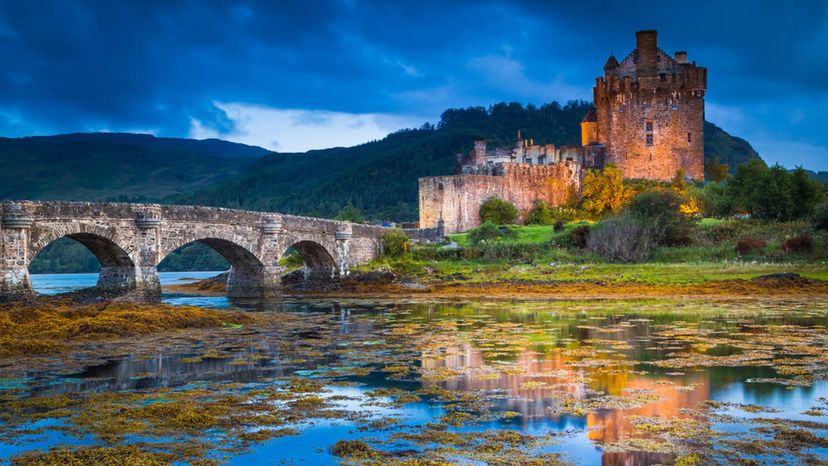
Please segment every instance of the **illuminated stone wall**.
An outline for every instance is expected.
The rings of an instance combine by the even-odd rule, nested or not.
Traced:
[[[442,217],[446,234],[468,230],[480,224],[479,207],[486,199],[495,196],[510,202],[519,209],[521,221],[531,209],[536,200],[542,200],[553,206],[558,206],[566,203],[572,191],[579,189],[581,168],[579,164],[570,162],[542,166],[508,163],[499,165],[493,174],[476,174],[420,178],[419,183],[419,196],[420,228],[435,228]]]
[[[594,90],[594,104],[596,108],[598,128],[598,141],[606,147],[608,161],[616,164],[623,172],[626,178],[637,178],[670,180],[679,168],[683,168],[687,177],[697,180],[704,180],[704,146],[703,142],[704,98],[706,87],[707,70],[687,61],[687,52],[676,52],[674,59],[658,48],[655,31],[640,31],[637,35],[637,48],[619,63],[611,56],[604,68],[605,76],[597,78]]]

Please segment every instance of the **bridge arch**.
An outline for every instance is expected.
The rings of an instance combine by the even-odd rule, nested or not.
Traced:
[[[329,281],[337,277],[337,261],[333,253],[320,242],[310,239],[302,238],[286,241],[287,246],[282,254],[284,256],[289,251],[295,252],[303,262],[303,277],[305,282],[311,281],[320,282]]]
[[[224,258],[230,265],[227,281],[227,295],[235,297],[249,297],[261,295],[263,289],[264,271],[264,265],[253,251],[251,246],[236,238],[216,237],[222,235],[210,235],[203,237],[195,233],[167,243],[163,249],[163,254],[159,255],[159,263],[170,254],[179,248],[195,242],[203,244],[211,248]]]
[[[125,291],[134,289],[139,278],[135,259],[129,246],[123,246],[114,229],[105,228],[95,225],[81,224],[52,229],[43,229],[34,233],[28,249],[26,267],[27,271],[35,257],[49,245],[62,238],[69,238],[81,244],[95,256],[101,267],[97,284],[98,289],[109,291]],[[27,278],[27,283],[30,287],[30,282]]]

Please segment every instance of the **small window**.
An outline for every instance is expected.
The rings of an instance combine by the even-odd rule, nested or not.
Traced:
[[[654,132],[654,125],[652,121],[647,121],[646,123],[645,130],[646,128],[645,135],[646,146],[651,146],[653,145],[654,137],[653,130]]]
[[[653,131],[653,123],[652,121],[648,121],[647,123],[646,121],[646,131],[651,132]]]
[[[660,73],[659,76],[660,81],[666,81],[666,73]]]
[[[693,133],[689,132],[687,134],[687,141],[688,143],[692,143],[692,134]]]
[[[540,156],[538,159],[538,164],[542,164],[541,165],[545,164],[545,156]]]

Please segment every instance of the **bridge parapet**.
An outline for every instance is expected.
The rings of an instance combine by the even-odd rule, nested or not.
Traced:
[[[333,278],[348,274],[352,265],[364,263],[377,257],[381,251],[382,227],[268,212],[260,212],[199,206],[52,201],[5,201],[0,204],[0,298],[32,293],[27,268],[37,253],[57,239],[67,237],[82,243],[97,257],[102,267],[98,288],[122,291],[141,297],[159,298],[160,294],[157,266],[169,253],[191,242],[200,242],[213,248],[231,264],[228,293],[241,296],[252,296],[278,294],[284,269],[278,263],[288,249],[297,250],[304,261],[307,276]]]

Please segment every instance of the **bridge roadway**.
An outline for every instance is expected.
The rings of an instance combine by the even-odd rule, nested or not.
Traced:
[[[304,261],[306,279],[332,280],[349,274],[351,265],[366,263],[381,254],[383,227],[307,217],[209,207],[147,204],[46,201],[3,201],[0,205],[0,298],[12,298],[33,293],[28,268],[33,258],[48,245],[59,238],[68,237],[81,243],[95,255],[102,267],[97,288],[109,291],[122,292],[136,299],[153,300],[161,297],[157,266],[168,254],[189,243],[200,242],[212,248],[225,258],[231,266],[227,286],[228,295],[236,297],[253,297],[278,295],[284,270],[278,262],[291,247]]]

